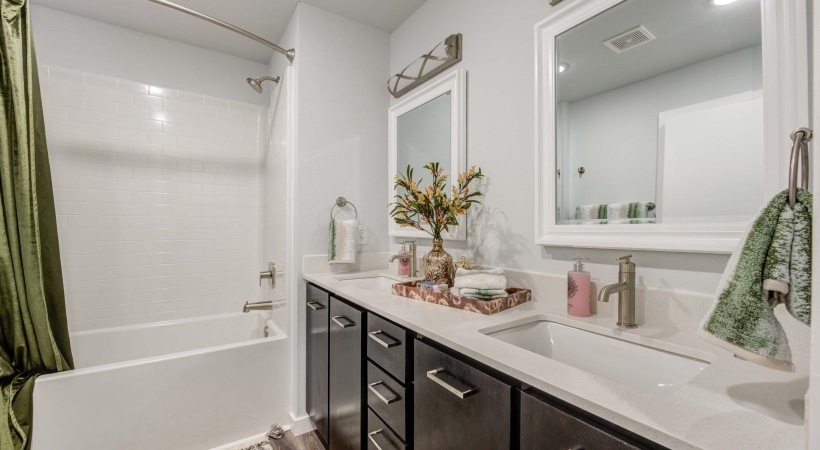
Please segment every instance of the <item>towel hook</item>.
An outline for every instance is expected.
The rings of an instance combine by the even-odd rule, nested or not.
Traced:
[[[808,143],[813,139],[813,131],[808,128],[802,127],[794,130],[790,136],[793,142],[790,160],[788,199],[790,207],[794,208],[796,201],[798,168],[802,163],[801,180],[801,187],[808,190],[809,172],[808,149]]]
[[[358,219],[358,211],[356,207],[353,203],[348,201],[345,197],[338,197],[335,202],[335,203],[331,209],[330,214],[330,218],[333,219],[334,217],[333,213],[336,207],[342,208],[350,205],[354,210],[357,221]]]

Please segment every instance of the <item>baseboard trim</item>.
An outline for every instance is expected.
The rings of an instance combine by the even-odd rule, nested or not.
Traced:
[[[291,430],[294,436],[299,436],[299,435],[313,431],[315,428],[312,423],[308,415],[301,416],[297,417],[291,412],[290,415],[292,422]]]

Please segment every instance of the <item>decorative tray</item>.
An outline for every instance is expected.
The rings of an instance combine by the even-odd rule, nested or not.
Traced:
[[[510,288],[506,289],[509,297],[492,300],[482,300],[452,295],[450,292],[440,293],[426,290],[416,287],[416,281],[410,281],[392,285],[392,294],[430,303],[433,303],[450,307],[483,314],[488,315],[492,315],[530,301],[531,299],[531,291],[526,289]]]

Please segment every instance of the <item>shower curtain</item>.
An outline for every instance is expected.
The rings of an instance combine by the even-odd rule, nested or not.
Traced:
[[[32,39],[28,0],[0,0],[2,27],[0,34],[0,402],[0,450],[28,449],[31,442],[32,395],[35,377],[40,374],[71,369],[72,365],[66,318],[54,203],[47,152],[38,77]]]

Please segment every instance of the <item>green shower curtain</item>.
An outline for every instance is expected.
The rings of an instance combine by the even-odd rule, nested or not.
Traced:
[[[0,450],[27,449],[31,443],[32,397],[35,377],[40,374],[72,369],[72,362],[67,327],[53,194],[50,175],[36,62],[33,47],[28,0],[0,0],[2,27],[0,46],[0,402]]]

